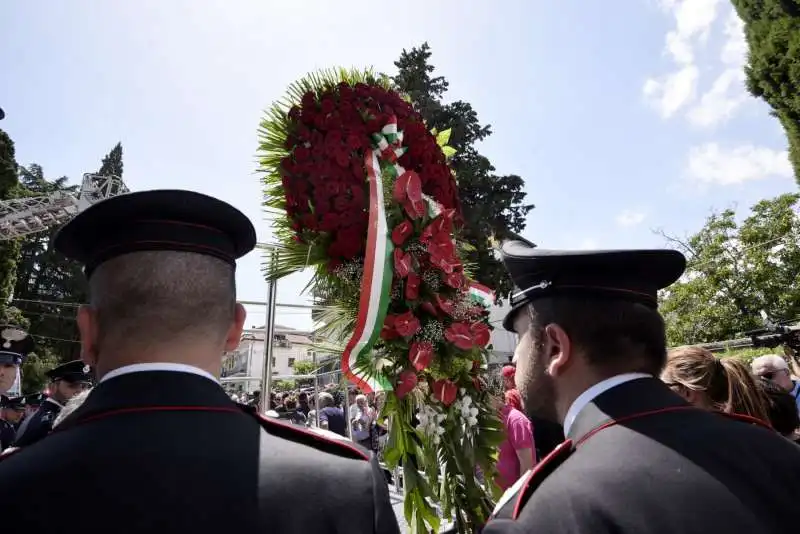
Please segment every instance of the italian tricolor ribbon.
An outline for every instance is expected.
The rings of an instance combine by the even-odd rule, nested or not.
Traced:
[[[365,165],[369,187],[369,216],[365,258],[358,313],[353,335],[348,342],[342,355],[342,368],[346,376],[364,393],[391,390],[391,382],[374,364],[371,351],[380,334],[388,310],[393,275],[392,254],[394,248],[389,236],[384,203],[384,173],[394,178],[404,171],[396,162],[405,150],[402,146],[402,132],[397,131],[397,121],[393,116],[383,130],[373,136],[374,148],[365,155]],[[390,162],[382,169],[381,161]]]

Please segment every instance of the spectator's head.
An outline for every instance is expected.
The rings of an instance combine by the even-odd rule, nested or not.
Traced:
[[[295,410],[297,407],[297,401],[295,397],[288,395],[283,399],[283,406],[289,411]]]
[[[757,380],[765,393],[768,400],[768,409],[769,421],[773,428],[783,436],[791,438],[800,425],[800,417],[794,397],[772,381],[763,379]]]
[[[746,365],[736,358],[719,358],[706,349],[694,346],[675,349],[669,352],[667,364],[661,375],[662,381],[693,405],[706,409],[752,416],[766,421],[768,417],[766,399],[761,389],[757,385]]]
[[[364,394],[359,394],[355,396],[355,402],[358,407],[363,409],[367,407],[367,398]]]
[[[222,354],[238,347],[245,318],[245,309],[236,302],[235,261],[255,247],[255,233],[252,223],[237,209],[217,199],[189,191],[159,190],[125,194],[96,203],[80,213],[59,231],[54,243],[55,249],[69,258],[84,264],[89,284],[89,305],[80,307],[77,319],[83,357],[101,376],[115,368],[133,363],[166,362],[182,363],[202,368],[215,375],[219,375]]]
[[[298,396],[298,403],[302,405],[307,404],[309,403],[308,394],[305,392],[300,392]]]
[[[326,392],[319,392],[319,405],[320,409],[328,407],[334,406],[334,398],[330,393]]]
[[[521,397],[518,390],[514,389],[510,389],[505,391],[505,404],[517,410],[522,410],[522,404]]]
[[[515,378],[516,368],[512,365],[505,365],[502,369],[503,386],[505,390],[515,389]]]
[[[794,387],[789,367],[785,359],[777,355],[765,355],[753,359],[751,363],[751,367],[753,374],[763,379],[771,381],[786,391],[791,391]]]

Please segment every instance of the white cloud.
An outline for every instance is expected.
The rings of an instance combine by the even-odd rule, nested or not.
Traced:
[[[698,103],[688,111],[687,118],[694,126],[708,127],[728,120],[748,99],[744,84],[745,77],[743,69],[746,61],[747,45],[745,40],[743,23],[735,11],[731,9],[725,24],[724,33],[726,37],[720,56],[720,61],[724,67],[707,92],[703,94]]]
[[[778,151],[751,145],[746,145],[730,148],[722,148],[715,142],[692,148],[688,158],[686,173],[689,179],[703,185],[733,185],[773,177],[791,177],[793,173],[788,157],[787,151]]]
[[[697,55],[698,49],[708,41],[719,15],[721,0],[660,0],[660,7],[674,19],[675,27],[665,36],[665,54],[671,58],[674,64],[674,72],[658,77],[650,77],[644,82],[643,91],[646,100],[658,111],[662,118],[667,119],[684,110],[688,121],[694,126],[709,127],[719,124],[731,118],[748,99],[745,89],[743,68],[746,62],[747,50],[743,23],[733,8],[729,6],[722,31],[724,39],[718,52],[710,63],[698,62]],[[705,91],[697,98],[699,75],[707,70],[716,71],[716,76]]]
[[[639,210],[626,210],[617,215],[616,220],[617,225],[621,226],[626,227],[636,226],[642,223],[646,217],[646,212]]]
[[[644,95],[657,110],[663,119],[669,118],[695,98],[699,72],[696,66],[688,65],[677,71],[657,79],[650,78],[646,81],[644,87]]]
[[[581,250],[599,250],[599,244],[597,240],[589,238],[586,238],[579,243],[574,249]]]

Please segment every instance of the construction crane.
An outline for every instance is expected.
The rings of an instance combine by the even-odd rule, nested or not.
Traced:
[[[102,200],[130,192],[122,179],[116,176],[104,176],[96,174],[84,174],[81,188],[77,195],[62,190],[35,197],[19,198],[4,201],[0,201],[0,240],[11,240],[47,230],[53,227],[62,225],[89,206]]]

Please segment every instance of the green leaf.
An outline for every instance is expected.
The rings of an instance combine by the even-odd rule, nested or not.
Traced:
[[[445,147],[448,143],[450,139],[451,133],[451,129],[449,128],[436,134],[436,140],[437,144],[441,147]]]
[[[442,146],[441,149],[445,156],[445,157],[450,158],[454,155],[456,154],[456,150],[452,147],[448,146]]]

